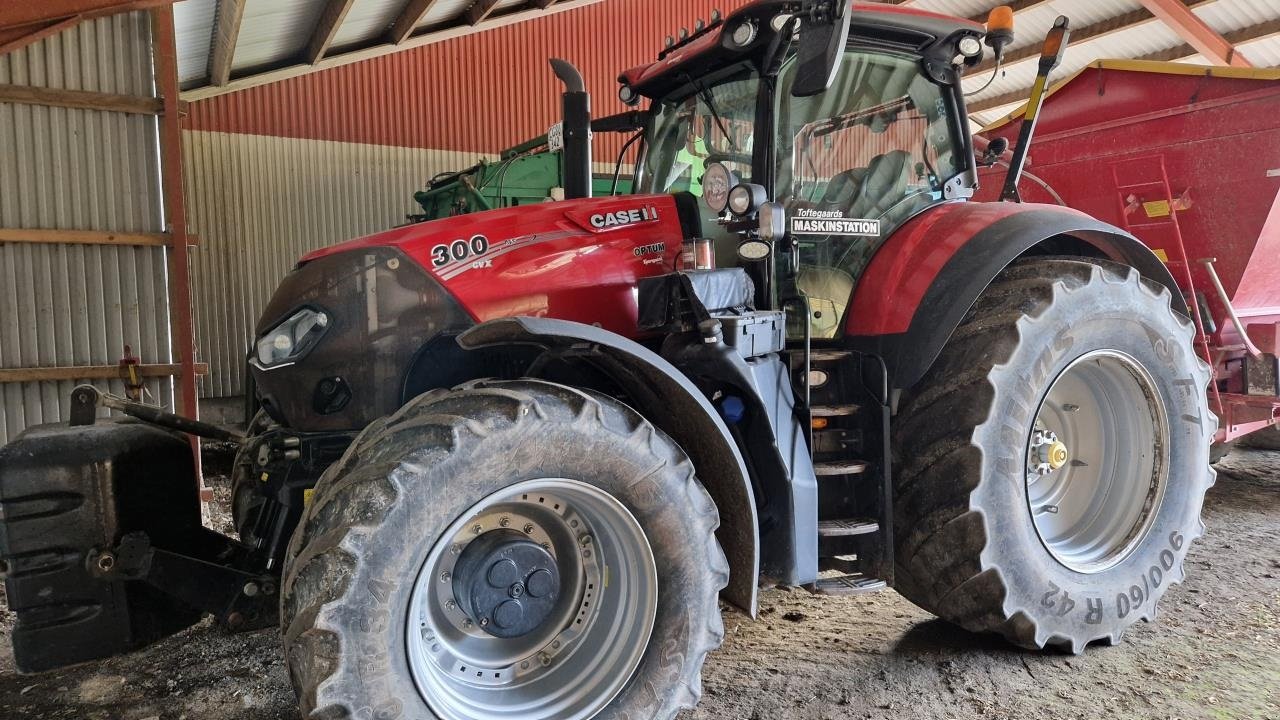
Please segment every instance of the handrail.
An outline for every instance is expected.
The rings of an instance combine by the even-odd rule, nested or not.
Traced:
[[[1242,339],[1249,354],[1256,358],[1262,357],[1263,353],[1250,339],[1242,322],[1238,316],[1218,275],[1213,265],[1217,258],[1203,258],[1198,261],[1204,266],[1226,309],[1229,318]]]

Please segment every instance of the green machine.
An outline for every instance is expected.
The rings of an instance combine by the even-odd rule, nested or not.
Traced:
[[[560,143],[552,141],[552,132],[502,151],[497,161],[482,161],[471,167],[460,171],[443,173],[431,179],[427,188],[414,194],[414,198],[424,212],[408,217],[412,222],[424,222],[469,213],[547,201],[554,188],[563,187],[563,164]],[[631,146],[639,141],[648,116],[641,112],[629,112],[592,121],[592,132],[633,133],[632,137],[622,146],[613,175],[598,175],[593,180],[593,196],[625,195],[632,193],[632,178],[621,175],[622,162]]]

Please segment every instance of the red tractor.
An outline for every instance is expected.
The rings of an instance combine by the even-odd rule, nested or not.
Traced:
[[[713,22],[621,78],[623,100],[647,103],[632,196],[592,199],[588,98],[572,66],[553,63],[565,83],[566,201],[502,209],[400,228],[308,255],[282,283],[260,321],[250,362],[261,410],[242,442],[235,472],[236,541],[202,529],[185,442],[156,424],[205,435],[214,429],[82,387],[74,393],[72,426],[32,429],[0,452],[1,539],[18,666],[29,672],[137,648],[210,612],[232,630],[280,623],[289,671],[306,717],[669,718],[698,701],[703,660],[723,640],[720,597],[754,615],[759,586],[803,586],[820,595],[892,587],[923,608],[975,632],[997,632],[1021,647],[1080,650],[1096,640],[1114,643],[1178,581],[1199,521],[1216,421],[1206,402],[1209,368],[1196,357],[1188,308],[1166,266],[1133,235],[1074,210],[1049,205],[971,202],[979,176],[959,77],[1008,43],[1012,30],[894,6],[815,0],[762,0]],[[1064,21],[1047,42],[1042,80],[1066,41]],[[150,422],[94,422],[104,404]]]

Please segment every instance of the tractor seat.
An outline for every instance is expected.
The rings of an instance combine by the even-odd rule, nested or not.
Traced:
[[[912,155],[907,151],[898,150],[874,157],[869,165],[857,196],[849,210],[852,217],[873,219],[881,216],[905,197],[913,161]]]
[[[869,168],[857,168],[841,172],[832,177],[827,186],[819,206],[823,210],[832,210],[849,208],[860,191],[869,171]]]

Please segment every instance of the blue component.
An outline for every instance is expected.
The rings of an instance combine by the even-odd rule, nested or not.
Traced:
[[[720,410],[723,417],[729,424],[737,424],[741,422],[745,416],[746,410],[744,402],[741,398],[734,396],[725,396],[720,403]]]

